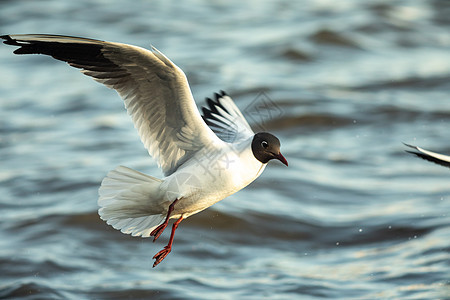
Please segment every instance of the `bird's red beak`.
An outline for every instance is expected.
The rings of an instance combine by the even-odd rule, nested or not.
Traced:
[[[281,151],[276,157],[277,159],[287,166],[288,166],[288,163],[284,156],[281,154]]]

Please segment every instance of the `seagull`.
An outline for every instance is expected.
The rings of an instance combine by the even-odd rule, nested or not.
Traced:
[[[203,210],[245,187],[259,177],[270,160],[276,159],[288,167],[288,162],[280,151],[280,140],[268,132],[254,133],[243,115],[230,97],[225,92],[215,93],[214,99],[206,98],[207,106],[202,108],[202,116],[198,110],[184,72],[156,48],[147,49],[127,44],[69,36],[38,34],[0,35],[6,45],[19,46],[14,54],[45,54],[80,69],[82,73],[116,91],[122,99],[145,147],[161,169],[164,175],[163,179],[156,178],[126,167],[120,166],[109,172],[99,187],[98,212],[101,219],[114,228],[132,236],[151,237],[156,241],[168,225],[170,219],[174,219],[168,244],[153,257],[155,267],[171,252],[175,231],[182,220]]]
[[[406,152],[413,154],[423,159],[433,162],[442,166],[449,167],[450,167],[450,156],[448,156],[423,149],[419,147],[407,144],[404,144],[407,146],[416,150],[417,151],[410,151],[406,150]]]

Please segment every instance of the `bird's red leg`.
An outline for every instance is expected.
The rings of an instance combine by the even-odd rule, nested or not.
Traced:
[[[178,220],[173,223],[171,234],[168,244],[164,247],[164,249],[158,252],[153,258],[154,259],[156,259],[153,265],[153,267],[155,267],[171,252],[174,236],[176,230],[179,224],[183,219],[183,217],[180,217]]]
[[[168,225],[171,213],[173,212],[175,203],[179,200],[178,199],[174,199],[176,200],[169,206],[168,210],[167,215],[164,222],[156,228],[150,233],[150,236],[154,236],[154,238],[153,242],[155,242],[163,232]]]

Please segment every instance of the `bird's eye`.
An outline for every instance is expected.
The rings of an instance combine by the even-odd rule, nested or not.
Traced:
[[[268,143],[266,141],[262,141],[261,144],[262,147],[266,149],[268,147]]]

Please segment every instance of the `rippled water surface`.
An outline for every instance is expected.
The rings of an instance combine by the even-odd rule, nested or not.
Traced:
[[[59,1],[41,1],[0,1],[0,33],[49,33],[82,36],[158,48],[186,72],[198,105],[222,88],[231,95],[255,128],[272,131],[280,138],[289,168],[272,161],[258,180],[240,192],[181,223],[176,235],[173,252],[154,270],[151,257],[164,246],[168,238],[167,232],[156,243],[122,234],[105,224],[97,215],[97,189],[106,173],[120,164],[159,177],[163,175],[145,151],[118,95],[62,63],[43,56],[13,56],[13,47],[0,44],[0,298],[33,299],[450,299],[450,170],[405,154],[405,142],[450,155],[450,4],[447,0],[413,1],[193,1]],[[269,108],[261,114],[250,113],[256,101],[269,101]]]

